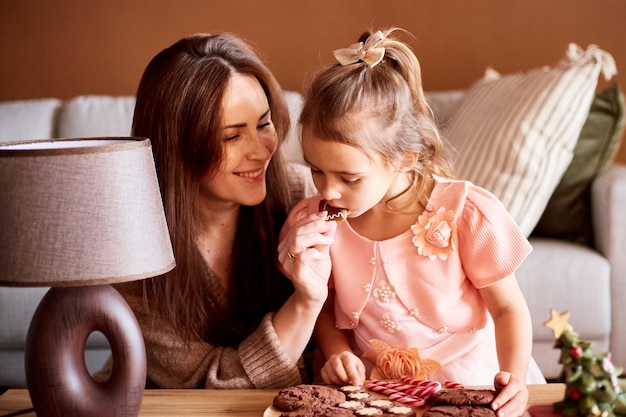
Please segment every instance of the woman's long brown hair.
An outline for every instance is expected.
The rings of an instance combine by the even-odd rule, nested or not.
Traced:
[[[174,323],[187,338],[195,336],[216,344],[236,345],[258,324],[265,313],[277,310],[292,290],[291,284],[277,269],[277,237],[290,205],[286,180],[280,155],[277,151],[270,162],[267,177],[267,198],[258,206],[241,208],[233,250],[233,273],[227,290],[228,300],[218,299],[214,290],[216,281],[197,248],[194,234],[200,229],[198,211],[199,182],[203,176],[219,167],[222,159],[222,124],[221,100],[230,78],[236,73],[254,76],[260,83],[267,95],[274,124],[281,144],[289,128],[289,114],[280,86],[252,48],[236,36],[226,33],[212,35],[198,34],[182,39],[156,55],[146,68],[138,87],[133,124],[133,135],[150,138],[171,238],[177,265],[175,269],[161,277],[145,280],[141,283],[146,300],[154,313]]]

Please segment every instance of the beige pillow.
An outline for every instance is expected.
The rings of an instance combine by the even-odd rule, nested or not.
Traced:
[[[565,59],[553,67],[543,67],[528,71],[501,76],[492,70],[488,70],[486,76],[470,88],[449,123],[445,136],[456,150],[456,173],[459,178],[466,179],[494,193],[508,209],[526,236],[530,234],[541,216],[552,194],[571,161],[576,143],[593,101],[599,75],[601,71],[608,80],[616,71],[613,57],[593,44],[585,50],[571,43]]]

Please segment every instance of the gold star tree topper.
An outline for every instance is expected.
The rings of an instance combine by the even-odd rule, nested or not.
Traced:
[[[566,311],[560,314],[556,310],[552,309],[550,310],[551,318],[547,321],[542,324],[548,328],[552,329],[553,333],[555,339],[557,339],[566,331],[573,331],[573,328],[568,322],[570,316],[570,312]]]

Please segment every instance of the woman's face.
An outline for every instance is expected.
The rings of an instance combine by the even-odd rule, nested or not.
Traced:
[[[201,198],[208,205],[227,203],[234,203],[249,206],[257,205],[263,201],[266,195],[266,173],[269,162],[278,145],[278,138],[272,121],[268,100],[263,89],[257,79],[248,75],[235,74],[231,79],[222,100],[223,126],[221,139],[224,147],[223,159],[219,168],[203,178],[200,186]]]

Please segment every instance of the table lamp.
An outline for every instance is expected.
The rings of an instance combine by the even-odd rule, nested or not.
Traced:
[[[134,314],[124,299],[110,284],[143,279],[160,275],[172,269],[175,263],[157,180],[150,140],[142,137],[43,140],[0,143],[0,286],[51,286],[37,308],[28,331],[25,353],[26,382],[37,416],[138,416],[146,381],[146,355],[143,337]],[[111,347],[113,366],[111,377],[107,381],[95,382],[85,365],[84,352],[88,336],[95,331],[103,333]]]

